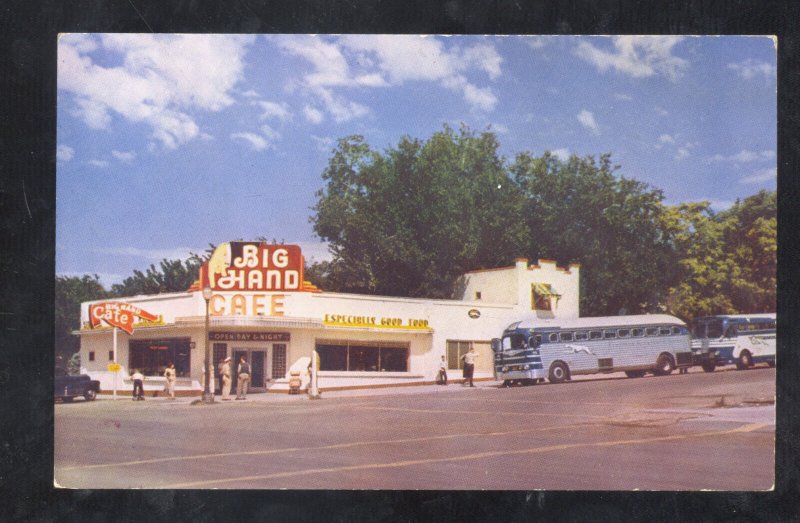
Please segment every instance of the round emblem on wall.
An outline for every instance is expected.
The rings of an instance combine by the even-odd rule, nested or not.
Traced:
[[[479,310],[477,309],[470,309],[468,312],[468,316],[473,319],[475,319],[479,318],[481,314]]]

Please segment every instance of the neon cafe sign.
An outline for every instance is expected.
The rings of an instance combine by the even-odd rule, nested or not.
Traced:
[[[160,320],[159,316],[150,313],[136,306],[122,302],[111,301],[92,304],[89,311],[90,325],[92,329],[98,328],[103,323],[113,327],[119,328],[129,334],[133,334],[134,328],[134,318],[140,318],[141,320],[154,322]]]
[[[281,292],[316,291],[314,287],[308,287],[304,281],[304,261],[300,247],[296,245],[273,245],[262,242],[227,242],[221,244],[215,249],[210,258],[201,268],[200,282],[201,288],[209,287],[214,293],[209,302],[209,314],[216,316],[227,315],[260,316],[283,316],[285,295]]]

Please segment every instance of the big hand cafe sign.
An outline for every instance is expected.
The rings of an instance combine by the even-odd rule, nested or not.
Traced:
[[[261,242],[226,242],[217,247],[208,261],[201,268],[199,284],[200,289],[208,287],[214,292],[209,301],[209,314],[216,316],[224,315],[263,316],[284,316],[284,292],[320,292],[317,288],[303,279],[304,262],[300,247],[296,245],[272,245]]]
[[[134,319],[139,317],[140,321],[135,326],[142,326],[160,324],[164,324],[161,317],[150,313],[136,306],[126,303],[114,301],[108,301],[99,303],[92,304],[89,309],[90,328],[95,329],[100,327],[104,324],[111,327],[117,327],[129,334],[132,334],[134,330]]]

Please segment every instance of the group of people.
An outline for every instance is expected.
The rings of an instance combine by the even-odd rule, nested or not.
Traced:
[[[251,377],[251,368],[245,357],[241,355],[237,370],[236,400],[242,400],[246,399]],[[222,400],[229,401],[232,385],[232,357],[227,357],[219,363]],[[175,400],[175,386],[177,379],[177,373],[173,362],[169,362],[164,372],[165,384],[164,390],[170,400]],[[143,383],[145,378],[139,370],[135,370],[131,376],[133,383],[133,401],[144,400],[144,394]],[[201,384],[205,384],[205,369]],[[212,392],[214,388],[212,377],[211,384]]]
[[[462,386],[467,386],[474,387],[473,380],[475,361],[478,355],[473,346],[470,350],[459,358],[464,361]],[[447,366],[446,359],[443,354],[441,357],[440,367],[437,376],[437,384],[442,385],[448,385]]]
[[[236,400],[245,400],[251,378],[251,368],[245,357],[241,355],[237,370]],[[227,357],[219,363],[222,400],[226,401],[230,400],[230,396],[232,385],[232,357]]]

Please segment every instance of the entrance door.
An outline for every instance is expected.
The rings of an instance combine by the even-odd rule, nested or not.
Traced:
[[[233,348],[233,378],[234,389],[237,382],[238,374],[238,367],[241,356],[244,356],[250,365],[251,369],[251,378],[249,388],[254,389],[262,389],[266,387],[266,381],[269,377],[265,375],[267,354],[267,350],[255,349]]]
[[[264,374],[265,366],[264,364],[265,360],[265,351],[257,350],[251,352],[251,356],[249,361],[252,369],[251,382],[251,386],[254,388],[265,388],[265,372]]]

